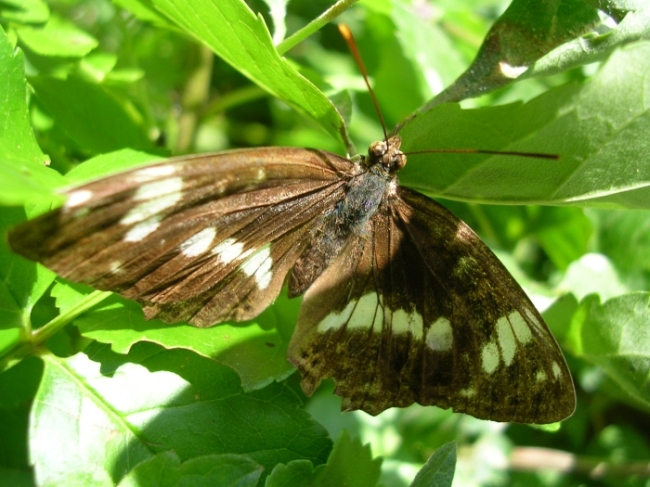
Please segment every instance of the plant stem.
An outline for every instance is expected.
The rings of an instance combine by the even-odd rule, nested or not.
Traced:
[[[586,474],[593,478],[600,478],[606,475],[610,477],[626,477],[637,475],[646,478],[650,477],[650,462],[642,461],[613,462],[602,458],[593,458],[580,456],[567,452],[547,448],[529,447],[516,447],[513,452],[510,459],[510,469],[520,471],[539,471],[552,470],[564,473],[575,473]]]
[[[86,296],[69,309],[41,327],[32,332],[25,341],[15,343],[12,347],[4,351],[0,357],[0,372],[12,367],[25,358],[39,351],[43,344],[66,325],[108,297],[112,295],[112,292],[102,291],[96,291]]]
[[[340,0],[318,17],[311,22],[306,26],[292,35],[276,46],[276,48],[279,54],[283,54],[298,44],[338,16],[359,0]]]

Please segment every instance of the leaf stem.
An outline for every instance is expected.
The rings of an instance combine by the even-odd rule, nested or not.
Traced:
[[[567,452],[548,448],[528,447],[516,447],[512,453],[509,464],[510,470],[523,471],[543,471],[552,470],[564,473],[573,473],[586,474],[595,480],[604,476],[612,478],[636,475],[646,478],[650,477],[650,463],[646,461],[612,462],[606,459],[580,456]]]
[[[318,17],[311,22],[306,26],[295,33],[276,46],[277,52],[282,55],[327,24],[359,0],[340,0]]]
[[[66,325],[108,297],[113,293],[106,291],[94,291],[76,303],[75,305],[56,317],[46,324],[32,332],[25,341],[15,343],[14,345],[3,352],[0,356],[0,372],[12,367],[27,357],[39,352],[39,350],[43,344]]]

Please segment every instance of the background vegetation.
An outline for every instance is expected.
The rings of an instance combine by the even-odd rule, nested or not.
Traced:
[[[190,1],[154,0],[0,0],[0,194],[2,231],[59,203],[56,188],[166,156],[247,146],[309,146],[344,153],[383,136],[361,78],[332,20],[346,21],[355,34],[389,129],[407,119],[401,131],[405,150],[446,147],[521,150],[560,154],[559,161],[449,154],[411,157],[400,182],[439,198],[483,236],[531,294],[563,348],[576,382],[579,408],[561,425],[542,427],[487,422],[430,407],[391,409],[374,418],[359,412],[341,414],[330,383],[308,400],[300,392],[299,379],[284,358],[300,302],[282,297],[253,323],[224,325],[206,330],[144,321],[138,305],[65,282],[47,270],[10,253],[3,238],[0,249],[0,485],[348,485],[353,486],[450,485],[458,445],[454,485],[586,485],[649,486],[650,440],[650,193],[649,134],[650,10],[646,0],[557,0],[544,2],[488,0],[345,1],[314,23],[333,4],[330,0],[250,1],[250,10],[238,0]],[[437,454],[414,481],[416,474],[435,450]]]

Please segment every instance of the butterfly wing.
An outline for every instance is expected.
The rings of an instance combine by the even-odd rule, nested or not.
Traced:
[[[9,235],[10,244],[16,252],[42,263],[68,279],[105,290],[112,290],[141,303],[148,318],[156,317],[168,322],[188,321],[197,326],[210,326],[229,319],[244,320],[253,318],[273,301],[280,291],[285,276],[304,247],[306,238],[318,223],[323,212],[341,198],[346,174],[355,171],[354,163],[333,154],[302,149],[275,148],[237,151],[173,159],[98,180],[66,191],[67,201],[64,206],[15,228]]]
[[[575,408],[575,394],[572,381],[559,347],[536,309],[501,263],[469,227],[440,205],[418,193],[399,187],[396,197],[386,201],[368,224],[367,230],[350,238],[343,252],[307,291],[289,350],[289,358],[303,373],[303,389],[309,395],[324,378],[334,378],[345,409],[361,409],[374,415],[391,406],[407,406],[414,402],[448,408],[486,419],[532,423],[547,423],[561,420],[570,415]]]

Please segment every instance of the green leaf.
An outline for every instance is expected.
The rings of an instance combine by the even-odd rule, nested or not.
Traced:
[[[250,323],[225,323],[215,327],[202,329],[185,324],[170,325],[157,320],[145,321],[140,305],[115,296],[74,321],[84,336],[110,345],[117,353],[127,353],[134,344],[143,341],[155,343],[167,348],[184,348],[233,368],[240,375],[242,387],[247,391],[259,389],[272,382],[286,379],[295,369],[286,359],[287,350],[292,328],[296,321],[298,302],[294,301],[284,305],[285,297],[278,298],[279,304],[268,309]],[[79,300],[71,296],[72,288],[62,291],[58,288],[53,294],[57,296],[57,304],[61,298],[69,306]],[[288,309],[288,316],[281,313],[283,308]]]
[[[598,237],[599,249],[611,259],[627,285],[633,290],[650,289],[650,243],[650,212],[640,211],[633,212],[617,211],[598,211],[595,215],[598,228]]]
[[[42,0],[3,0],[0,4],[0,18],[9,21],[26,24],[36,24],[46,22],[50,14],[49,6]]]
[[[125,366],[113,379],[100,374],[99,365],[89,360],[83,354],[67,359],[58,359],[52,356],[43,357],[45,364],[43,379],[35,399],[30,421],[30,455],[39,485],[81,485],[85,482],[94,485],[114,485],[125,471],[129,470],[133,465],[153,456],[149,446],[135,435],[127,419],[129,413],[134,414],[140,409],[143,414],[161,403],[171,402],[175,395],[180,393],[187,384],[179,378],[170,373],[149,374],[141,367],[133,365]],[[58,448],[52,441],[53,437],[66,448]],[[137,402],[139,407],[132,407]]]
[[[303,77],[283,58],[277,52],[261,16],[257,17],[242,0],[211,0],[199,3],[181,3],[168,0],[153,0],[154,5],[185,29],[189,33],[207,45],[219,56],[244,75],[274,96],[281,99],[297,111],[314,119],[329,133],[343,143],[347,141],[346,129],[343,120],[331,102],[316,87]]]
[[[49,18],[46,24],[40,27],[21,27],[16,30],[20,39],[29,49],[43,56],[68,57],[81,57],[86,55],[99,44],[97,40],[85,31],[77,27],[74,23],[53,14]]]
[[[380,474],[381,458],[373,459],[369,444],[364,446],[358,438],[352,438],[348,432],[343,430],[336,442],[325,467],[318,472],[314,482],[314,487],[337,487],[341,486],[352,487],[368,487],[375,486]]]
[[[572,292],[579,300],[590,294],[598,294],[602,300],[607,300],[628,293],[630,290],[622,284],[615,269],[610,261],[603,254],[589,253],[584,255],[570,265],[557,287],[560,292]]]
[[[43,367],[41,361],[35,357],[31,357],[12,368],[0,374],[0,466],[0,485],[16,487],[36,485],[32,482],[21,481],[21,476],[31,478],[27,446],[28,442],[28,424],[31,405],[39,383]]]
[[[9,191],[14,192],[13,186],[14,180],[4,179],[8,172],[27,170],[37,172],[40,167],[44,173],[48,171],[42,166],[45,158],[37,144],[30,124],[26,101],[27,96],[24,68],[25,62],[23,52],[19,49],[14,49],[0,25],[0,116],[3,120],[12,122],[0,124],[0,173],[4,182],[0,198],[0,202],[12,202],[7,194]]]
[[[650,68],[650,43],[644,42],[629,46],[616,52],[592,79],[583,85],[573,84],[554,89],[527,103],[463,111],[456,105],[440,106],[406,124],[401,134],[404,140],[402,148],[405,152],[441,148],[474,148],[559,154],[558,161],[503,156],[438,154],[412,156],[400,177],[403,183],[430,194],[459,199],[493,203],[558,204],[588,205],[606,207],[650,208],[650,165],[643,163],[650,148],[646,135],[650,130],[650,105],[644,94],[645,79],[642,73]]]
[[[174,487],[184,485],[195,487],[255,487],[264,468],[247,457],[240,455],[227,454],[219,455],[207,455],[191,459],[181,464],[180,459],[172,450],[157,455],[151,459],[143,461],[130,471],[118,485],[120,487]]]
[[[456,461],[456,443],[449,443],[439,448],[432,454],[423,468],[418,472],[410,487],[451,487],[453,479]]]
[[[598,23],[598,14],[596,9],[582,0],[560,0],[552,2],[531,2],[527,0],[514,0],[493,26],[484,41],[473,63],[454,83],[422,109],[424,111],[437,104],[457,101],[484,94],[511,83],[525,72],[538,59],[556,47],[589,31]]]
[[[83,162],[67,173],[66,177],[75,183],[80,183],[89,181],[103,177],[140,166],[149,164],[161,160],[162,156],[138,151],[127,148],[106,154],[99,155]]]
[[[324,462],[330,444],[324,431],[301,410],[296,396],[285,386],[275,385],[251,394],[244,394],[239,387],[237,376],[227,368],[183,350],[167,351],[149,343],[135,347],[129,357],[117,356],[98,346],[89,347],[88,351],[95,360],[101,360],[101,365],[81,354],[67,359],[44,356],[45,371],[35,402],[30,423],[30,453],[40,485],[66,485],[93,480],[93,485],[114,485],[137,464],[161,452],[173,450],[183,462],[206,455],[231,453],[244,454],[270,472],[275,464],[300,459],[309,459],[317,464]],[[52,437],[66,445],[65,449],[52,448]]]
[[[238,376],[230,369],[185,350],[167,351],[154,344],[145,343],[134,346],[128,356],[118,356],[108,351],[107,347],[94,346],[88,352],[93,358],[102,362],[102,370],[107,373],[120,367],[126,360],[143,365],[151,371],[171,371],[193,385],[189,393],[193,400],[187,408],[168,410],[147,425],[147,436],[154,444],[171,445],[181,459],[212,453],[236,453],[245,454],[265,467],[266,476],[276,463],[287,463],[296,459],[308,459],[316,465],[324,463],[331,448],[331,442],[323,428],[310,418],[308,414],[300,408],[300,401],[286,384],[273,384],[260,391],[245,393],[240,389]],[[188,437],[187,426],[191,425],[192,434]]]
[[[648,333],[648,322],[650,322],[650,294],[639,292],[613,298],[602,304],[596,296],[589,296],[582,301],[572,323],[569,342],[575,355],[590,363],[600,366],[612,380],[637,402],[650,409],[650,333]]]
[[[604,60],[615,50],[627,44],[642,40],[650,40],[650,5],[645,2],[638,2],[637,6],[628,2],[620,7],[625,13],[624,17],[616,27],[601,34],[595,34],[578,38],[559,47],[537,61],[526,74],[525,77],[544,76],[562,72],[578,66]],[[613,9],[617,6],[610,4]]]
[[[265,487],[281,487],[308,486],[312,485],[313,480],[315,473],[314,467],[311,462],[304,460],[295,460],[285,465],[281,464],[276,465],[266,481]]]
[[[144,151],[155,149],[152,143],[147,137],[134,109],[126,102],[117,98],[103,86],[85,82],[73,76],[65,80],[40,76],[29,79],[39,100],[55,119],[56,125],[85,150],[91,153],[100,153],[113,151],[124,148],[129,148]]]

